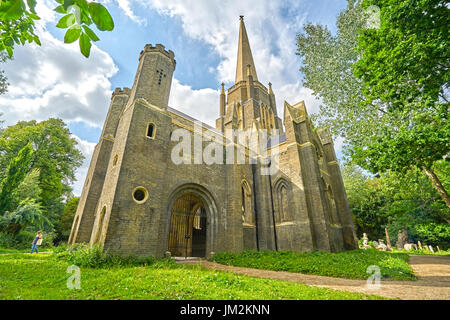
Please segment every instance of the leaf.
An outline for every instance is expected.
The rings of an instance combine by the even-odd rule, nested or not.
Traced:
[[[11,47],[6,47],[6,49],[8,53],[9,58],[12,58],[13,54],[13,51]]]
[[[66,28],[74,24],[75,22],[75,15],[73,14],[68,14],[64,16],[58,21],[56,27],[61,28]]]
[[[38,36],[34,36],[33,41],[34,39],[34,42],[40,46],[41,46],[41,44],[40,40]]]
[[[8,1],[4,1],[1,3],[0,10],[0,19],[5,20],[14,20],[18,19],[22,17],[26,9],[23,0],[10,0]]]
[[[89,11],[92,19],[99,30],[104,31],[109,31],[113,30],[114,26],[114,23],[112,18],[110,14],[106,8],[102,5],[98,3],[92,2],[93,3],[89,3]]]
[[[59,6],[58,6],[54,9],[53,10],[59,13],[66,14],[67,12],[68,11],[64,8],[65,7],[61,5]]]
[[[83,55],[87,58],[90,55],[91,43],[89,38],[86,34],[82,33],[79,40],[80,50]]]
[[[96,41],[101,40],[98,37],[88,26],[84,25],[83,26],[83,30],[84,28],[85,32],[89,37],[92,41]]]
[[[80,37],[81,33],[81,28],[79,25],[75,25],[71,27],[70,27],[65,34],[64,38],[64,42],[67,43],[71,43],[75,41]]]
[[[29,7],[31,12],[34,14],[36,14],[35,8],[37,1],[35,0],[27,0],[28,7]]]

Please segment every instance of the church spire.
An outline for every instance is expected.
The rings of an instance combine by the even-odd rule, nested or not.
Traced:
[[[258,81],[256,70],[251,51],[250,45],[247,34],[243,18],[243,16],[240,16],[240,27],[238,47],[238,55],[237,62],[235,83],[246,80],[248,72],[247,69],[250,64],[250,72],[253,77],[253,81]]]

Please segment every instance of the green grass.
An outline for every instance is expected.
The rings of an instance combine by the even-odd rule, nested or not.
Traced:
[[[410,251],[404,250],[398,250],[394,249],[394,252],[401,252],[406,253],[412,255],[425,255],[444,256],[450,256],[450,250],[442,250],[438,252],[438,251],[433,252],[424,250],[408,250]]]
[[[321,252],[303,253],[295,253],[287,251],[276,252],[274,251],[247,251],[238,254],[224,253],[215,254],[212,260],[218,263],[236,266],[279,271],[286,271],[335,277],[357,279],[367,279],[369,275],[366,271],[369,266],[374,265],[379,266],[381,274],[383,279],[410,280],[417,279],[408,263],[409,259],[409,255],[405,253],[395,253],[383,252],[373,249],[357,250],[334,253]]]
[[[0,254],[2,254],[9,253],[7,254],[14,253],[24,253],[29,252],[32,250],[30,249],[16,249],[4,248],[0,248]]]
[[[382,299],[379,297],[366,295],[361,293],[353,293],[313,287],[295,283],[276,280],[256,278],[224,272],[209,270],[196,266],[185,266],[177,265],[167,260],[159,260],[149,266],[141,266],[98,268],[81,267],[81,290],[68,290],[66,283],[71,274],[66,272],[70,264],[66,260],[58,258],[55,254],[47,254],[33,255],[15,254],[0,256],[0,299],[175,299],[192,299],[196,300],[213,299],[247,299],[251,300],[278,299],[318,299],[322,300],[335,299]]]

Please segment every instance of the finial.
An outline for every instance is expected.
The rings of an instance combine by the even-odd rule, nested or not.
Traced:
[[[223,93],[225,93],[224,84],[222,81],[221,86],[221,93],[225,94]]]
[[[270,82],[268,83],[269,87],[269,93],[272,94],[273,92],[272,87],[272,83]]]
[[[251,66],[249,63],[247,66],[247,75],[250,76],[251,76]]]
[[[240,15],[240,20],[243,21],[244,20],[244,16],[242,15]]]

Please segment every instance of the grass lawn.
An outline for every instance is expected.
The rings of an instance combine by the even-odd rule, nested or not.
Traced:
[[[117,267],[98,269],[81,267],[81,290],[69,290],[66,285],[67,279],[72,275],[66,272],[70,264],[63,259],[59,259],[53,254],[26,255],[22,254],[0,255],[0,299],[155,299],[193,299],[197,300],[210,299],[247,299],[251,300],[278,299],[311,299],[315,300],[342,299],[380,299],[382,298],[358,293],[343,292],[324,288],[317,288],[295,283],[267,279],[263,279],[204,269],[198,266],[183,266],[165,261],[160,261],[150,266],[144,267]]]
[[[357,279],[365,279],[369,276],[366,272],[367,268],[372,265],[379,266],[383,279],[410,280],[417,279],[408,263],[409,259],[409,255],[405,253],[396,253],[384,252],[373,249],[366,250],[357,250],[334,253],[321,252],[305,253],[295,253],[286,251],[282,252],[268,251],[247,251],[238,254],[220,253],[215,255],[212,260],[218,263],[242,267],[281,271],[286,271],[326,276]]]
[[[30,249],[12,249],[0,248],[0,254],[11,253],[24,253],[29,252],[32,250]]]

